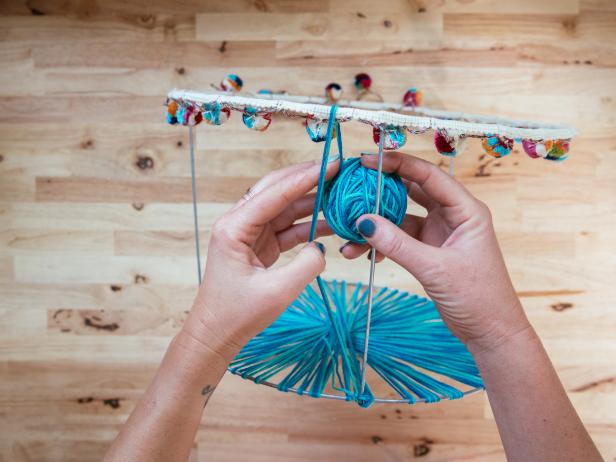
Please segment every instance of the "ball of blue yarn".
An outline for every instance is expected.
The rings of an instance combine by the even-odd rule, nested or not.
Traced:
[[[360,158],[351,158],[344,161],[337,176],[325,185],[322,206],[325,219],[334,232],[344,239],[358,243],[365,243],[366,241],[357,230],[356,222],[361,215],[368,213],[375,213],[375,207],[377,174],[376,170],[369,169],[361,165]],[[407,205],[407,190],[399,175],[382,173],[382,192],[380,206],[382,216],[399,226],[405,216]]]

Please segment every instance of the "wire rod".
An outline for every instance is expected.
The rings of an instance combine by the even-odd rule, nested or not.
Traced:
[[[368,298],[366,320],[366,326],[364,347],[361,371],[361,380],[360,393],[363,394],[366,382],[365,377],[368,355],[371,317],[373,301],[373,295],[374,277],[376,266],[376,249],[371,245],[370,254],[370,269],[368,289]],[[380,215],[380,206],[382,177],[382,168],[384,139],[385,135],[383,127],[380,127],[377,172],[375,208],[375,213]]]
[[[199,235],[200,235],[198,219],[196,186],[195,160],[194,147],[194,131],[192,126],[189,126],[189,146],[191,170],[192,194],[192,200],[194,224],[194,231],[196,254],[198,285],[200,285],[202,281],[201,259],[200,252],[200,240]]]

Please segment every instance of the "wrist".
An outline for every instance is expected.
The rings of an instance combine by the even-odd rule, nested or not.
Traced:
[[[496,350],[502,345],[505,345],[522,333],[532,331],[532,327],[517,296],[501,299],[498,310],[492,307],[486,308],[480,323],[475,326],[473,334],[466,339],[465,343],[470,352],[475,355]]]
[[[477,342],[469,342],[468,347],[478,366],[482,371],[495,365],[504,366],[512,360],[517,359],[527,354],[531,350],[538,346],[542,348],[541,342],[532,325],[527,321],[525,325],[511,331],[507,335],[503,335],[489,341]]]
[[[186,347],[198,354],[216,355],[220,360],[224,362],[226,367],[241,350],[241,345],[239,345],[228,335],[224,329],[217,327],[217,323],[210,311],[206,309],[201,309],[197,310],[193,308],[189,314],[178,336],[184,343]]]

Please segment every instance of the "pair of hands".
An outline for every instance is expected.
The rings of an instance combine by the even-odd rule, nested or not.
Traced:
[[[388,257],[406,269],[417,278],[434,302],[451,331],[475,353],[494,348],[519,332],[528,329],[529,325],[511,282],[498,245],[488,207],[475,198],[459,183],[432,164],[412,156],[391,152],[384,155],[383,171],[397,173],[406,183],[409,197],[428,211],[425,218],[407,214],[400,228],[378,215],[363,215],[358,221],[358,228],[370,245],[349,243],[340,249],[343,256],[350,259],[359,257],[374,245],[381,258]],[[282,253],[308,240],[310,222],[296,222],[312,214],[315,195],[311,193],[318,181],[320,166],[314,162],[306,162],[275,171],[261,179],[241,201],[214,224],[210,240],[204,280],[183,330],[229,362],[246,342],[273,322],[283,311],[325,267],[324,248],[319,242],[308,244],[287,265],[271,268]],[[333,234],[326,223],[320,219],[317,225],[317,237]],[[362,165],[376,170],[377,155],[362,156]],[[338,170],[338,162],[328,164],[327,179],[332,178]]]

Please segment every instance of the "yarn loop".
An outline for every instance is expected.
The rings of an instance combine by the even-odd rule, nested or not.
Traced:
[[[325,219],[334,232],[344,239],[359,243],[367,242],[356,229],[356,222],[362,215],[375,212],[374,208],[376,193],[377,172],[361,165],[360,158],[351,158],[344,161],[337,176],[325,185],[322,206]],[[383,173],[382,180],[381,207],[380,214],[397,225],[400,225],[405,215],[407,206],[407,192],[405,186],[400,177],[394,174]]]

